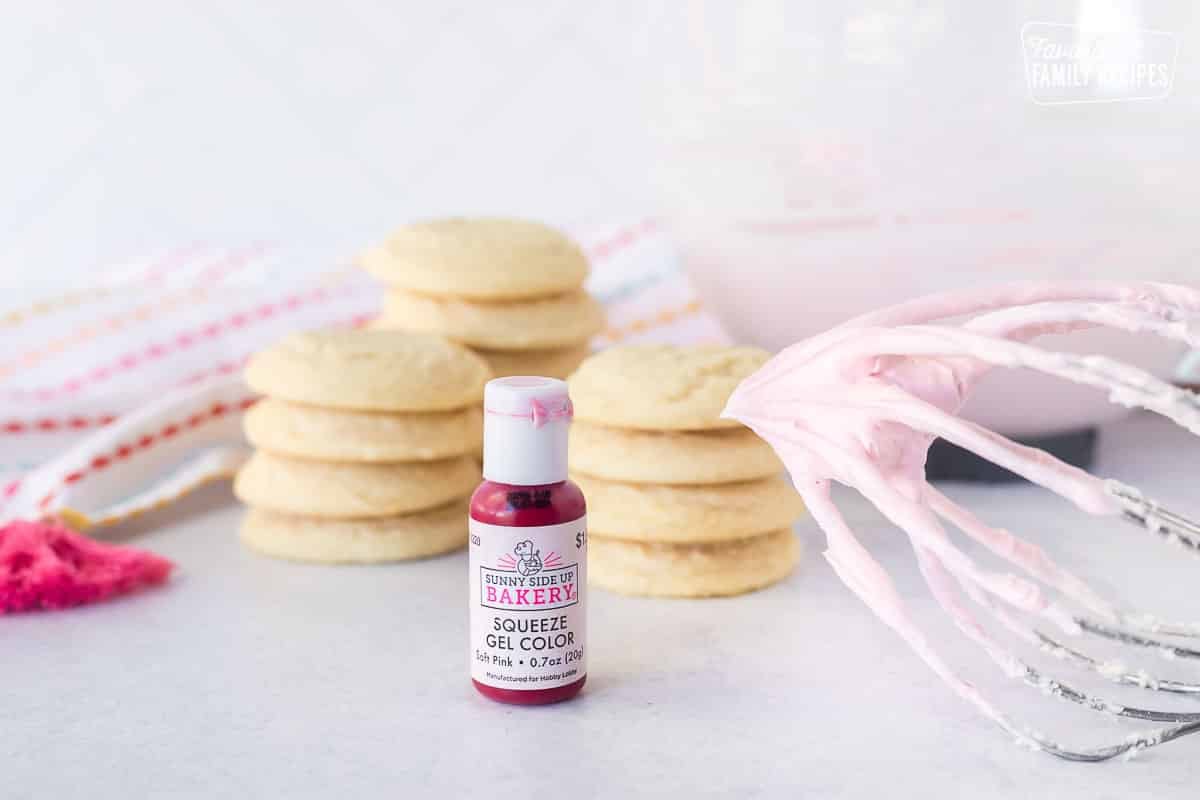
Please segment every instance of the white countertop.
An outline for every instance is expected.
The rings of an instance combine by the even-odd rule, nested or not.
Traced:
[[[511,708],[478,697],[467,681],[465,553],[426,562],[375,568],[326,568],[271,561],[242,550],[235,537],[239,512],[223,487],[216,487],[120,536],[176,560],[181,570],[167,588],[117,602],[61,613],[27,615],[0,620],[4,684],[0,702],[0,795],[6,798],[259,797],[585,797],[682,796],[865,798],[889,797],[1054,798],[1194,798],[1200,783],[1200,736],[1171,744],[1128,763],[1077,766],[1019,749],[948,690],[840,584],[820,557],[819,534],[806,523],[799,529],[808,550],[801,569],[783,585],[747,597],[713,601],[656,601],[592,593],[590,680],[581,698],[552,708]],[[1200,618],[1200,564],[1117,522],[1096,523],[1031,487],[954,490],[982,514],[1047,544],[1069,563],[1153,611]],[[848,515],[932,632],[945,633],[951,659],[1004,706],[1048,733],[1091,744],[1120,738],[1137,727],[1077,709],[1007,681],[930,607],[903,539],[847,496]],[[1134,483],[1185,511],[1200,515],[1194,492],[1200,443],[1152,419],[1138,418],[1105,432],[1100,471]],[[1200,677],[1200,665],[1148,663],[1165,674]],[[1162,700],[1103,687],[1108,694],[1153,706]],[[1038,662],[1091,688],[1098,686],[1043,658]]]

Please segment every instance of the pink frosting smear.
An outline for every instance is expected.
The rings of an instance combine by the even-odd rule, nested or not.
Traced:
[[[78,534],[55,522],[13,521],[0,528],[0,615],[16,612],[63,609],[96,602],[165,582],[173,568],[171,562],[152,554],[132,548],[102,543]]]
[[[1032,344],[1037,337],[1099,327],[1156,335],[1200,349],[1200,291],[1164,283],[1076,282],[1023,282],[925,297],[861,316],[785,349],[736,388],[722,414],[752,428],[776,450],[827,539],[826,558],[843,581],[953,689],[1025,745],[1066,757],[1090,760],[1133,753],[1167,739],[1172,729],[1158,729],[1108,749],[1073,752],[1014,722],[946,664],[908,612],[886,571],[859,542],[830,498],[832,482],[855,488],[909,537],[932,595],[962,630],[1010,674],[1028,680],[1030,669],[993,639],[962,598],[986,609],[1001,627],[1035,644],[1040,636],[1021,616],[1032,614],[1071,636],[1080,635],[1079,607],[1109,623],[1134,629],[1163,628],[1146,616],[1121,611],[1082,580],[1056,565],[1038,546],[987,524],[936,490],[925,479],[925,459],[931,443],[939,436],[1046,488],[1090,515],[1120,515],[1125,508],[1114,489],[1134,490],[1096,477],[957,416],[978,379],[996,367],[1030,369],[1106,391],[1112,402],[1160,413],[1193,433],[1200,433],[1200,406],[1195,395],[1126,364],[1102,357],[1047,351]],[[978,542],[1021,573],[986,570],[953,543],[948,527]]]

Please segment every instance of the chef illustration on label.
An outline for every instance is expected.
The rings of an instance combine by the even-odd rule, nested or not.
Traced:
[[[520,575],[527,577],[538,574],[544,566],[539,551],[534,549],[534,543],[530,540],[524,540],[515,545],[513,552],[517,557],[516,568]]]

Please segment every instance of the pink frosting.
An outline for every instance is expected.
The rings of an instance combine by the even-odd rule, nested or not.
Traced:
[[[1101,480],[1039,452],[1024,448],[956,416],[979,377],[996,366],[1029,368],[1107,390],[1116,402],[1150,408],[1200,433],[1200,417],[1190,396],[1139,370],[1097,357],[1084,358],[1039,350],[1027,342],[1040,335],[1102,326],[1161,335],[1200,347],[1200,337],[1186,322],[1186,313],[1200,309],[1200,292],[1180,286],[1099,282],[1023,282],[988,289],[935,295],[868,314],[784,350],[736,388],[723,413],[751,427],[776,448],[796,480],[830,479],[856,487],[870,474],[896,485],[923,482],[925,454],[936,435],[943,437],[1059,493],[1087,511],[1102,514],[1120,511]],[[984,313],[959,324],[922,324]]]
[[[37,610],[56,610],[96,602],[165,582],[174,567],[170,562],[151,553],[96,541],[74,532],[57,522],[14,521],[0,527],[0,614]]]
[[[829,541],[825,556],[846,584],[906,641],[954,690],[1019,739],[1047,750],[1058,746],[1015,724],[948,667],[909,616],[887,573],[857,540],[830,498],[833,481],[855,488],[909,535],[931,592],[960,628],[1011,674],[1021,673],[1019,661],[993,641],[961,602],[958,588],[993,613],[1003,625],[1028,637],[1033,635],[1006,608],[1039,615],[1069,633],[1079,633],[1074,614],[1061,604],[1056,594],[1116,622],[1134,623],[1081,580],[1055,565],[1037,546],[984,522],[939,493],[925,481],[925,459],[932,440],[940,436],[1051,490],[1090,514],[1115,515],[1124,509],[1106,482],[1039,451],[1018,445],[957,415],[975,383],[994,367],[1027,368],[1105,390],[1113,402],[1153,410],[1200,434],[1200,405],[1195,396],[1128,365],[1100,357],[1051,352],[1029,344],[1037,336],[1103,326],[1136,333],[1151,333],[1200,348],[1200,333],[1191,322],[1200,308],[1200,291],[1161,283],[1077,282],[1024,282],[922,298],[857,317],[827,332],[788,347],[738,386],[722,415],[741,421],[773,445]],[[1027,576],[985,570],[952,543],[945,522],[1023,571]],[[1027,398],[1030,414],[1037,414],[1036,398]]]

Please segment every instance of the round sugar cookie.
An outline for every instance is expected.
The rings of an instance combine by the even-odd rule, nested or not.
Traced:
[[[484,383],[491,377],[487,365],[480,357],[461,346],[436,335],[404,331],[384,330],[332,329],[294,334],[251,357],[245,371],[246,382],[257,392],[293,402],[344,409],[401,412],[457,409],[481,404]]]
[[[740,381],[763,365],[770,356],[765,350],[748,347],[715,346],[633,345],[608,348],[588,357],[568,380],[576,419],[611,426],[655,430],[702,430],[740,426],[736,420],[719,418],[728,398]]]
[[[781,477],[736,483],[693,486],[616,482],[573,472],[571,478],[579,485],[587,499],[589,527],[606,535],[630,540],[668,542],[705,542],[738,539],[790,526],[804,513],[803,504],[794,489]]]
[[[556,349],[515,351],[474,349],[488,363],[494,376],[499,377],[519,375],[530,375],[565,379],[590,354],[590,345],[586,342]]]
[[[406,515],[361,519],[326,519],[255,509],[248,510],[241,527],[241,538],[247,547],[264,555],[289,560],[335,564],[340,563],[372,563],[418,559],[450,552],[462,548],[467,542],[467,498],[462,498],[437,508]]]
[[[521,351],[564,347],[584,343],[604,327],[604,313],[601,304],[582,290],[519,302],[476,302],[455,298],[441,298],[394,289],[386,296],[382,314],[375,324],[376,328],[401,328],[438,334],[470,346],[493,350]]]
[[[651,431],[604,426],[576,420],[570,429],[569,462],[571,470],[610,480],[646,483],[677,484],[716,484],[754,480],[777,475],[783,471],[783,466],[769,445],[747,428],[724,429],[708,431]]]
[[[391,516],[435,507],[471,493],[481,479],[476,462],[469,455],[436,461],[377,464],[302,460],[260,451],[253,455],[236,476],[234,487],[236,496],[251,507],[318,517],[346,518]]]
[[[446,411],[411,413],[360,412],[297,404],[266,397],[253,406],[244,416],[243,425],[247,438],[256,448],[279,454],[315,460],[369,462],[428,461],[476,452],[482,443],[482,411],[477,407]]]
[[[750,538],[702,544],[671,544],[630,541],[606,537],[593,531],[589,536],[588,553],[588,583],[620,594],[666,597],[710,597],[743,594],[777,583],[791,573],[799,559],[800,545],[792,529],[781,529]]]
[[[581,249],[563,234],[543,224],[526,220],[499,218],[452,218],[420,222],[400,228],[381,245],[370,250],[359,260],[363,268],[390,285],[434,296],[459,297],[481,300],[514,300],[540,297],[579,289],[588,274],[589,264]]]

